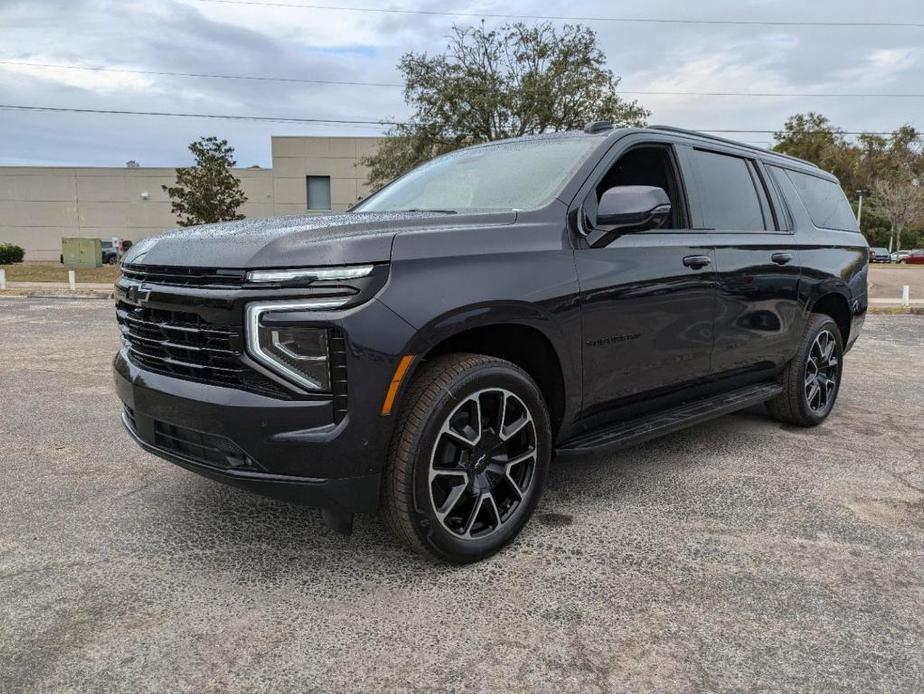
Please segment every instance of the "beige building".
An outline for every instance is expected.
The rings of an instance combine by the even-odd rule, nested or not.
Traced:
[[[176,218],[171,212],[169,199],[160,186],[175,183],[175,170],[170,168],[36,167],[0,167],[0,242],[11,242],[24,247],[28,260],[57,260],[61,251],[61,237],[127,238],[134,241],[176,226]],[[235,169],[234,173],[241,181],[248,200],[240,210],[247,218],[343,210],[367,194],[366,170],[358,164],[359,158],[376,147],[379,138],[323,137],[272,137],[272,169]]]

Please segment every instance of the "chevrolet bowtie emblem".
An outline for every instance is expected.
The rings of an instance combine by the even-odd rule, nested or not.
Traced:
[[[142,283],[141,285],[131,286],[127,292],[129,301],[140,306],[148,301],[152,290],[146,288]]]

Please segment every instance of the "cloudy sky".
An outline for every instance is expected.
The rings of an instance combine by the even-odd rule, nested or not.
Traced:
[[[506,22],[496,14],[580,16],[598,32],[600,44],[626,91],[784,93],[786,97],[654,95],[636,96],[652,113],[650,121],[700,129],[777,129],[791,113],[818,110],[846,130],[890,130],[905,122],[924,128],[924,1],[898,0],[874,3],[867,0],[722,0],[633,2],[577,0],[395,0],[385,3],[361,0],[0,0],[0,104],[88,109],[224,114],[364,121],[399,120],[407,114],[400,89],[393,86],[356,86],[176,76],[159,72],[236,75],[391,84],[400,81],[395,66],[404,51],[441,51],[451,23],[475,23],[483,12],[488,27]],[[0,110],[0,165],[122,165],[131,158],[148,167],[188,164],[187,143],[203,134],[225,136],[236,148],[239,165],[270,165],[270,135],[376,135],[383,130],[379,126],[294,124],[189,118]],[[917,23],[917,27],[870,27],[641,23],[602,21],[601,17],[761,21]],[[795,96],[795,94],[919,94],[913,98]],[[772,136],[754,133],[737,138],[766,145]],[[362,7],[425,11],[421,13],[355,11]]]

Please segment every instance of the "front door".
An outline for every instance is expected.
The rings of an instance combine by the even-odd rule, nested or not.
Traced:
[[[683,186],[672,146],[666,143],[644,142],[632,144],[618,154],[589,194],[598,197],[615,185],[650,185],[664,188],[672,202],[672,217],[666,228],[623,234],[603,248],[578,248],[575,252],[576,267],[582,295],[584,408],[589,413],[628,398],[694,381],[710,374],[710,357],[713,346],[713,319],[716,284],[715,257],[706,234],[691,231]]]

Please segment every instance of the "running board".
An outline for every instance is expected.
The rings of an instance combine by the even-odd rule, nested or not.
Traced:
[[[782,392],[782,386],[776,383],[763,383],[738,389],[705,399],[692,402],[661,412],[647,415],[634,419],[618,422],[607,427],[582,434],[566,442],[555,451],[559,457],[565,457],[629,446],[770,400]]]

